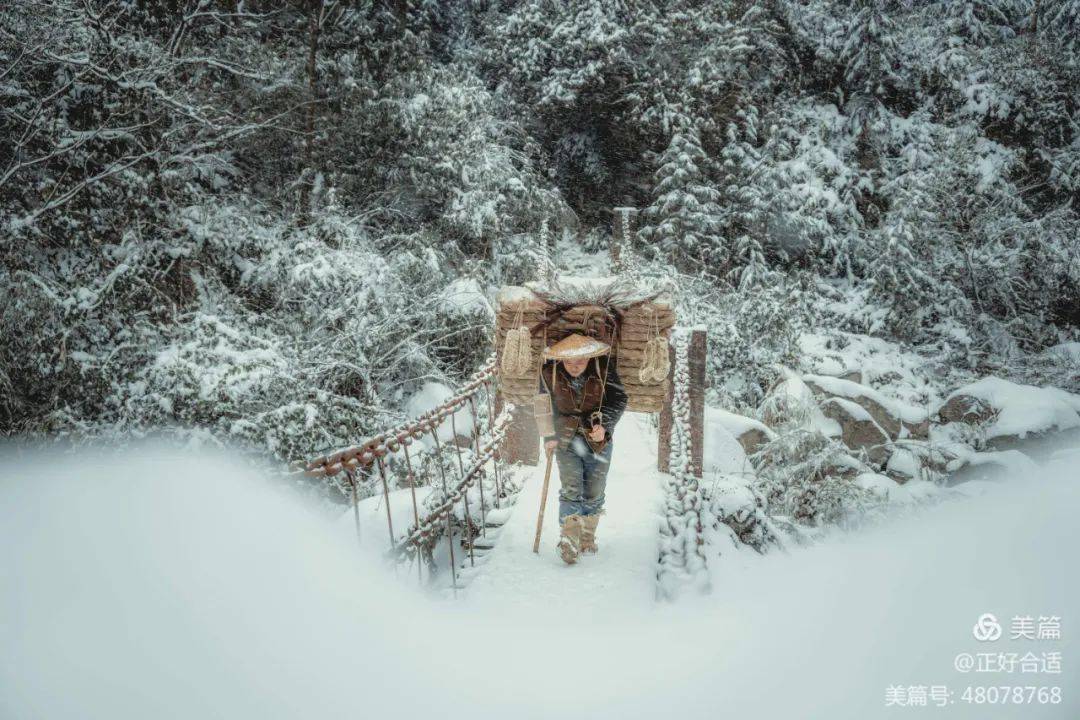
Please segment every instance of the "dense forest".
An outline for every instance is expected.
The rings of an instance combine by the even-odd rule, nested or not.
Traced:
[[[425,381],[457,382],[491,353],[493,289],[535,278],[538,264],[552,260],[569,274],[604,274],[614,206],[641,209],[630,255],[636,273],[678,283],[682,318],[710,328],[710,402],[737,411],[757,405],[784,366],[799,366],[803,330],[858,332],[917,354],[944,375],[996,375],[1077,389],[1077,374],[1045,360],[1045,349],[1080,337],[1080,0],[858,1],[467,0],[21,0],[0,10],[0,434],[119,440],[163,432],[202,443],[234,443],[286,462],[353,441],[403,416],[407,400]]]

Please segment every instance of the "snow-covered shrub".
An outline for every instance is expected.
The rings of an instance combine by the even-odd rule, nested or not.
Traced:
[[[391,188],[390,209],[432,223],[428,244],[459,266],[472,257],[492,261],[497,253],[521,251],[515,239],[522,231],[537,229],[544,219],[565,213],[561,198],[545,189],[530,156],[533,151],[514,123],[501,116],[501,101],[484,88],[482,81],[460,67],[431,66],[398,76],[384,91],[393,98],[391,103],[380,97],[348,107],[344,123],[348,132],[366,132],[368,127],[378,128],[381,153],[393,161],[370,168]],[[344,176],[345,188],[351,191],[361,179]]]
[[[794,364],[800,351],[798,339],[807,326],[808,312],[806,307],[809,297],[800,279],[771,274],[760,283],[748,289],[720,294],[710,304],[694,303],[697,307],[692,316],[694,323],[706,325],[709,337],[707,349],[707,372],[713,380],[712,390],[718,403],[735,411],[755,408],[764,397],[766,389],[777,376],[777,366]]]
[[[816,527],[828,525],[850,526],[858,521],[860,513],[868,507],[872,499],[854,481],[860,466],[840,443],[814,428],[792,424],[779,428],[777,437],[764,445],[755,456],[759,478],[757,489],[767,500],[770,515],[786,516],[796,523]]]
[[[774,386],[761,406],[761,411],[774,433],[750,457],[757,472],[753,487],[765,498],[770,516],[787,518],[787,522],[805,526],[846,525],[857,521],[869,496],[853,482],[856,475],[868,468],[850,454],[839,438],[840,426],[825,416],[811,390],[797,373],[783,368],[783,379]]]
[[[709,508],[707,516],[715,519],[712,530],[722,535],[726,532],[721,526],[725,526],[739,543],[752,548],[760,553],[764,553],[776,548],[784,547],[780,532],[768,516],[768,504],[764,496],[748,482],[720,481],[706,485],[705,490]],[[713,539],[710,544],[715,545],[717,540]]]

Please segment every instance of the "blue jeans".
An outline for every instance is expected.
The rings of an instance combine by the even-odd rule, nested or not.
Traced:
[[[559,525],[571,514],[594,515],[601,512],[605,497],[604,493],[607,475],[613,450],[613,441],[609,440],[604,449],[598,454],[594,452],[580,435],[575,435],[565,449],[561,444],[555,451],[555,457],[559,470],[561,485],[559,496]]]

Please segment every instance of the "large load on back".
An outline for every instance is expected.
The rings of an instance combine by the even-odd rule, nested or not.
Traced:
[[[612,356],[628,397],[628,411],[657,412],[662,409],[669,382],[668,338],[675,319],[671,296],[665,291],[650,291],[614,278],[560,278],[552,282],[505,287],[498,293],[496,342],[500,391],[505,402],[520,406],[530,406],[538,388],[542,349],[572,333],[580,333],[612,345]]]

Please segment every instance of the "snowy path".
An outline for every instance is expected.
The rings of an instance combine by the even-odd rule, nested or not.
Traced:
[[[711,595],[653,603],[656,478],[649,436],[631,415],[621,424],[601,555],[564,567],[553,555],[554,513],[539,556],[530,551],[539,483],[529,483],[487,564],[456,602],[418,591],[412,578],[395,577],[374,554],[358,553],[355,538],[237,462],[191,454],[119,453],[114,457],[39,454],[0,462],[0,593],[0,640],[0,718],[249,718],[430,717],[506,720],[657,717],[864,720],[906,717],[1071,720],[1080,716],[1076,694],[1080,576],[1073,567],[1080,548],[1080,487],[1075,469],[1080,451],[1065,453],[1035,472],[998,483],[968,484],[971,494],[856,533],[838,533],[813,546],[762,556],[727,553]],[[1061,673],[963,673],[953,668],[959,652],[1061,653]],[[1061,640],[1002,639],[982,644],[971,634],[974,623],[989,611],[1007,623],[1016,615],[1061,617]],[[1063,687],[1060,704],[972,705],[963,702],[965,687],[992,685]],[[890,686],[948,686],[950,706],[886,708],[885,693]],[[375,524],[364,545],[384,547],[382,529]]]
[[[616,429],[612,468],[608,476],[604,513],[597,531],[599,554],[582,558],[575,566],[568,566],[556,555],[555,546],[558,536],[558,493],[560,484],[557,464],[553,464],[539,555],[532,552],[544,472],[543,461],[526,483],[491,555],[466,590],[468,597],[497,602],[527,597],[555,607],[566,606],[581,610],[635,604],[646,606],[654,602],[661,476],[656,470],[656,438],[646,426],[645,415],[626,414]]]

